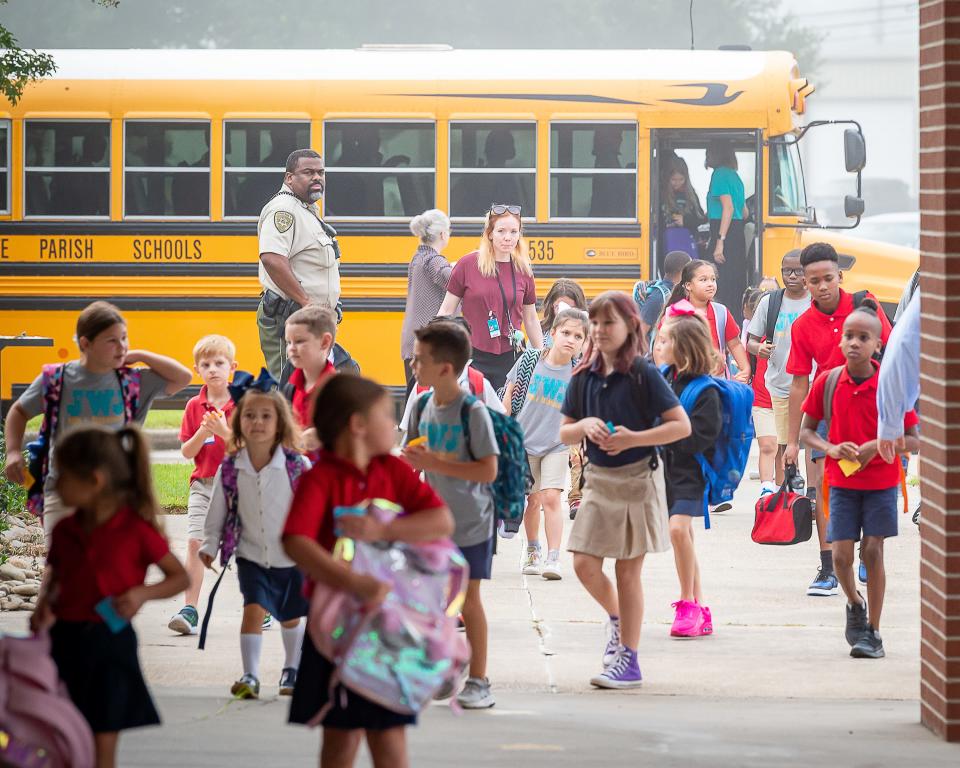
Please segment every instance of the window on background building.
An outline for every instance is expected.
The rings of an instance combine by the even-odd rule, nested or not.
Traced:
[[[526,215],[533,216],[535,212],[536,162],[536,127],[534,123],[467,122],[450,124],[450,216],[461,218],[483,217],[492,203],[519,204]]]
[[[265,204],[276,194],[282,184],[287,156],[296,149],[310,147],[310,127],[308,122],[278,122],[226,121],[224,125],[224,156],[223,215],[227,218],[256,218]]]
[[[156,217],[207,218],[210,214],[210,126],[208,122],[178,121],[146,121],[133,120],[125,122],[124,164],[124,217]]]
[[[636,219],[637,170],[637,128],[635,123],[572,123],[563,122],[550,124],[550,217],[557,218]]]
[[[110,194],[110,124],[106,121],[66,121],[26,120],[24,130],[24,156],[25,176],[24,209],[26,217],[64,217],[105,218],[109,216]]]
[[[325,216],[334,217],[407,218],[435,206],[435,176],[436,132],[434,123],[387,121],[331,121],[324,125],[324,155],[327,171],[327,184],[323,203]]]
[[[10,163],[10,122],[4,120],[0,122],[0,163],[2,163],[2,167],[0,167],[0,213],[10,213],[10,177],[9,173]]]

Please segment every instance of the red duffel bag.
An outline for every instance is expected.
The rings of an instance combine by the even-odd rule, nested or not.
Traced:
[[[796,473],[796,468],[792,465],[787,467],[783,484],[778,491],[760,498],[755,504],[755,520],[751,536],[753,541],[759,544],[774,545],[790,545],[808,541],[812,535],[812,505],[809,497],[793,492],[789,486]]]

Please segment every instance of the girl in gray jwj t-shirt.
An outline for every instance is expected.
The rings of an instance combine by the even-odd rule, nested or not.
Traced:
[[[588,332],[587,314],[578,309],[566,309],[557,314],[551,330],[552,346],[540,354],[529,377],[520,377],[520,370],[529,370],[530,359],[520,358],[507,376],[504,403],[509,409],[516,387],[526,390],[519,412],[514,413],[524,431],[524,442],[534,480],[534,485],[524,515],[524,526],[528,544],[523,573],[553,580],[560,578],[559,556],[563,526],[560,498],[568,477],[568,448],[560,441],[559,432],[562,420],[561,408],[572,374],[574,359],[579,357]],[[548,552],[546,560],[542,559],[539,537],[541,507],[543,509]]]

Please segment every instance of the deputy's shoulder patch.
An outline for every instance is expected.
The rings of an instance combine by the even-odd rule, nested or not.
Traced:
[[[274,213],[274,222],[277,229],[280,233],[283,233],[290,229],[294,222],[294,217],[292,213],[281,210]]]

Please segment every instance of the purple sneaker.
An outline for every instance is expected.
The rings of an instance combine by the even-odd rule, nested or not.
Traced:
[[[590,682],[593,686],[610,689],[626,689],[640,687],[642,683],[642,677],[637,658],[637,653],[622,646],[620,652],[615,661],[601,674],[591,678]]]
[[[620,623],[618,618],[616,619],[609,619],[606,628],[607,640],[602,659],[604,668],[609,667],[616,659],[620,650]]]

